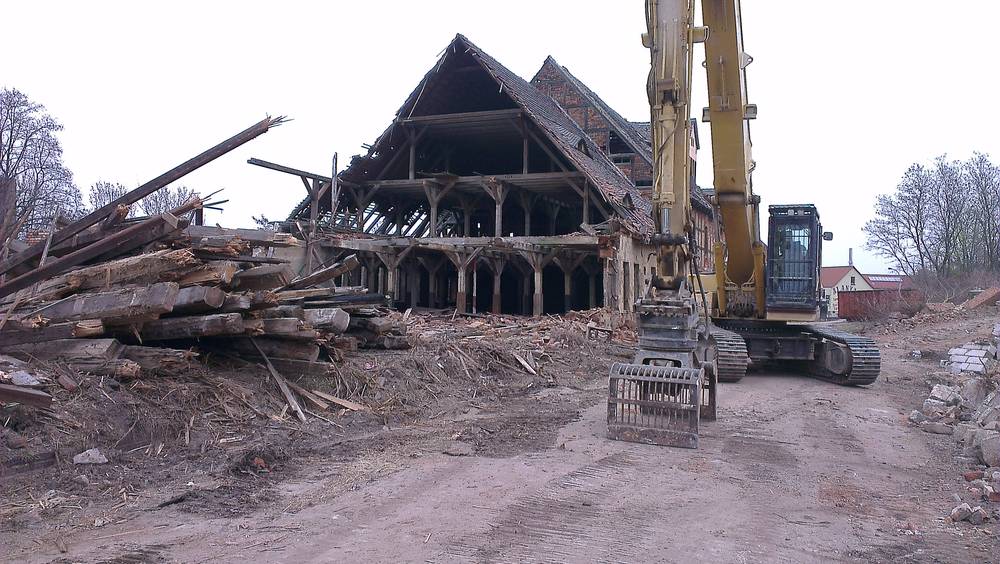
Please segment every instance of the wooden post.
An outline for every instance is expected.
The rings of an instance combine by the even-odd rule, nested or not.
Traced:
[[[420,280],[419,264],[415,261],[413,261],[409,270],[410,307],[416,308],[419,300]]]
[[[478,313],[477,309],[478,307],[478,268],[473,265],[472,287],[472,313]]]
[[[503,237],[502,214],[503,206],[510,189],[509,185],[502,181],[498,181],[495,179],[491,179],[482,183],[484,190],[494,199],[495,205],[495,226],[494,233],[495,237]]]
[[[429,237],[438,237],[438,205],[442,198],[454,187],[457,182],[457,176],[443,183],[433,180],[425,180],[423,183],[423,188],[428,200],[430,207],[429,222],[430,228]]]
[[[590,205],[590,195],[589,182],[584,181],[583,190],[584,194],[583,195],[582,223],[589,224],[590,222],[590,215],[589,211]]]
[[[559,205],[555,203],[550,203],[547,207],[549,214],[550,221],[549,226],[549,235],[555,235],[557,228],[557,218],[561,209]]]
[[[534,286],[535,284],[533,299],[533,317],[540,317],[543,313],[544,302],[543,301],[543,267],[539,262],[533,266],[534,274]]]
[[[501,313],[502,300],[501,289],[501,279],[506,260],[499,258],[494,258],[491,263],[493,274],[492,313],[497,314]]]
[[[460,199],[463,215],[463,231],[462,235],[465,237],[471,236],[471,220],[476,208],[476,199],[469,197],[463,197]]]
[[[582,253],[575,256],[571,255],[556,257],[552,260],[563,270],[564,276],[564,304],[566,312],[570,311],[573,305],[572,298],[572,276],[575,271],[583,262],[588,255]]]
[[[593,309],[597,306],[596,301],[596,274],[592,272],[588,273],[588,300],[589,308]]]
[[[416,147],[416,140],[412,131],[408,129],[405,129],[410,140],[409,149],[409,154],[408,177],[411,180],[415,179],[415,169]]]
[[[522,156],[522,174],[528,174],[529,168],[529,142],[527,137],[523,137]]]
[[[524,212],[524,236],[531,236],[531,213],[533,205],[536,199],[536,195],[523,189],[518,190],[518,195],[520,203]]]
[[[456,307],[460,312],[464,312],[468,311],[467,296],[467,272],[468,268],[475,260],[483,250],[483,247],[478,247],[473,252],[449,251],[445,251],[445,255],[452,262],[456,269],[457,273]]]
[[[375,253],[386,267],[385,276],[385,289],[381,293],[389,296],[390,303],[394,303],[397,296],[399,295],[397,291],[397,269],[399,265],[405,258],[415,247],[412,245],[399,252],[389,251]]]

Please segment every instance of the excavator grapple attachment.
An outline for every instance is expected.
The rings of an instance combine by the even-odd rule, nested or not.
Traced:
[[[714,384],[711,388],[711,398],[704,392],[706,382],[715,377],[711,370],[642,364],[615,363],[611,368],[609,380],[608,411],[608,438],[650,444],[691,448],[698,448],[698,432],[703,402],[711,402],[710,409],[714,419]]]

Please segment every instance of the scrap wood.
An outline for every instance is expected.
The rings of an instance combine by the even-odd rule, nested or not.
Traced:
[[[104,331],[102,323],[98,320],[64,323],[23,330],[10,330],[0,331],[0,347],[62,339],[93,337],[102,335]]]
[[[121,253],[138,248],[168,234],[177,228],[179,221],[176,217],[165,213],[106,237],[92,244],[35,268],[0,285],[0,297],[28,287],[37,282],[62,273],[73,267],[110,253]]]
[[[52,401],[52,396],[44,392],[25,387],[4,384],[0,384],[0,401],[12,403],[14,402],[33,406],[46,408],[50,406]]]
[[[287,120],[282,116],[273,119],[270,116],[234,136],[170,170],[54,233],[52,239],[52,244],[57,244],[106,219],[117,210],[119,205],[130,205],[136,202],[191,172],[257,137]],[[0,275],[20,265],[33,261],[41,255],[45,246],[44,242],[39,242],[25,250],[10,257],[0,264]],[[6,293],[0,290],[0,296]]]
[[[532,375],[537,375],[536,371],[523,357],[519,355],[515,352],[511,352],[512,356],[516,359],[525,370]]]
[[[254,339],[250,336],[250,340],[254,345],[258,352],[265,362],[268,370],[286,399],[289,405],[301,422],[306,422],[305,414],[299,404],[289,387],[288,383],[274,367],[267,355],[264,352],[256,343]]]
[[[369,408],[361,404],[356,403],[349,400],[343,399],[315,389],[311,392],[323,399],[336,404],[351,411],[367,411]]]
[[[355,253],[340,261],[328,267],[320,269],[306,276],[300,278],[289,283],[279,290],[298,290],[308,288],[335,278],[358,267],[360,263]]]
[[[313,393],[291,381],[287,381],[288,386],[297,393],[314,404],[316,406],[323,410],[329,410],[329,404],[321,399]]]

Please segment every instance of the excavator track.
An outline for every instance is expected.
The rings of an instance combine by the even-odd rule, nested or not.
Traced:
[[[812,363],[810,373],[815,377],[841,385],[858,386],[872,384],[877,378],[880,372],[881,360],[880,352],[876,344],[872,339],[818,325],[807,325],[802,328],[811,335],[846,346],[849,350],[851,363],[849,368],[844,374],[838,374],[831,371],[817,362]]]
[[[731,383],[740,381],[746,374],[749,363],[749,358],[745,341],[742,336],[734,332],[713,326],[710,335],[710,344],[714,349],[718,381]]]

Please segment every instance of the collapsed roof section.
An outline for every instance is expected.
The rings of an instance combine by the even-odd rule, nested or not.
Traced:
[[[361,185],[383,182],[386,187],[380,194],[402,189],[384,181],[394,178],[404,178],[415,159],[400,158],[408,147],[412,152],[414,130],[405,126],[419,122],[423,129],[436,126],[438,135],[450,135],[453,139],[465,136],[445,169],[447,174],[460,177],[493,175],[502,169],[501,163],[510,156],[494,149],[488,138],[519,135],[517,127],[523,128],[522,133],[539,132],[536,145],[566,174],[577,174],[595,188],[600,200],[606,202],[625,228],[639,235],[653,231],[650,204],[609,158],[580,128],[557,103],[511,71],[459,34],[450,43],[432,69],[428,72],[399,109],[393,122],[363,156],[357,156],[339,176],[346,184]],[[473,128],[456,128],[444,122],[433,124],[435,116],[463,114],[469,120],[484,120]],[[295,219],[307,211],[308,202],[302,202],[292,213],[290,219]],[[424,175],[441,174],[422,171]]]

